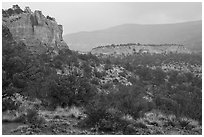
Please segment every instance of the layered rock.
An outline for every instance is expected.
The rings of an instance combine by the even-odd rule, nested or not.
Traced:
[[[3,22],[2,24],[8,27],[10,31],[13,36],[14,40],[18,41],[22,41],[27,45],[29,49],[35,52],[40,53],[46,52],[46,51],[51,49],[57,52],[61,49],[68,48],[67,44],[64,41],[62,37],[63,30],[62,25],[58,25],[54,18],[49,17],[49,16],[45,17],[42,13],[42,12],[37,10],[33,12],[31,11],[29,7],[26,7],[24,11],[16,13],[15,12],[4,11],[3,17],[2,18]],[[17,9],[14,7],[13,5],[13,11]],[[8,16],[6,13],[8,12]]]
[[[97,54],[114,55],[112,54],[119,55],[124,55],[138,53],[146,53],[155,54],[172,53],[191,53],[185,46],[176,44],[162,44],[158,45],[150,44],[137,44],[131,43],[129,44],[113,45],[103,46],[95,48],[92,49],[91,53],[93,54]]]

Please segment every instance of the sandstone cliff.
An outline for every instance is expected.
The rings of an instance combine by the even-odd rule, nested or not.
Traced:
[[[58,25],[54,18],[49,17],[49,16],[45,17],[42,13],[42,12],[37,10],[33,12],[31,11],[29,7],[26,7],[24,11],[20,9],[17,5],[15,5],[11,8],[5,11],[3,10],[2,24],[8,27],[10,31],[13,36],[14,40],[18,41],[22,41],[27,45],[30,50],[34,52],[41,53],[45,52],[48,50],[52,50],[57,53],[59,49],[68,48],[67,44],[64,41],[62,37],[63,30],[62,25]]]
[[[173,53],[192,53],[189,50],[182,45],[172,44],[162,44],[158,45],[150,44],[137,44],[131,43],[129,44],[112,45],[97,47],[98,48],[93,48],[91,52],[93,54],[100,55],[98,54],[113,55],[125,55],[137,53],[147,53],[154,54]]]

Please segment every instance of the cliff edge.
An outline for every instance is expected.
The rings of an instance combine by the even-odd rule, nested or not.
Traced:
[[[62,25],[58,25],[54,18],[48,16],[46,17],[43,15],[41,11],[37,10],[36,9],[33,13],[29,7],[26,7],[24,11],[20,9],[21,8],[17,5],[13,5],[13,7],[8,9],[9,10],[2,10],[2,25],[7,26],[10,31],[14,39],[18,42],[18,41],[22,41],[27,45],[30,50],[34,52],[41,53],[45,52],[48,50],[52,50],[56,52],[58,52],[60,49],[69,48],[68,46],[64,41],[62,37],[63,30]]]

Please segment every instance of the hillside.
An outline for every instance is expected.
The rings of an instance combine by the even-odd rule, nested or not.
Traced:
[[[98,55],[102,54],[107,55],[129,55],[137,53],[142,53],[159,54],[177,53],[191,53],[185,46],[176,44],[162,44],[158,45],[152,44],[144,44],[136,43],[138,44],[130,43],[129,44],[125,44],[115,45],[114,44],[110,45],[93,48],[91,51],[92,54]]]
[[[168,52],[165,54],[131,54],[127,56],[96,56],[90,53],[78,52],[65,48],[59,43],[64,41],[60,37],[62,31],[53,18],[49,17],[44,18],[40,11],[33,13],[27,10],[23,11],[15,4],[11,9],[2,12],[7,21],[6,24],[3,19],[2,32],[2,134],[6,135],[10,134],[15,135],[48,135],[52,134],[63,135],[157,135],[202,135],[202,55],[198,54],[186,54],[186,50],[184,46],[176,44],[163,44],[159,45],[147,44],[121,44],[95,48],[96,51],[107,47],[107,53],[116,52],[117,47],[119,51],[136,52],[142,52],[159,53]],[[47,52],[43,52],[43,47],[47,43]],[[34,54],[33,51],[39,51],[40,54]],[[54,45],[54,50],[50,50]],[[53,25],[59,28],[53,28]],[[33,46],[33,50],[29,49]]]
[[[89,32],[82,32],[71,34],[64,35],[64,39],[68,44],[70,47],[70,49],[77,50],[86,51],[90,51],[92,48],[97,47],[103,45],[113,44],[130,43],[144,43],[149,44],[147,43],[162,44],[167,43],[172,44],[172,43],[185,45],[188,48],[194,51],[201,51],[202,47],[202,21],[192,21],[194,22],[190,22],[171,24],[148,25],[128,24],[122,25],[102,30],[100,30]]]

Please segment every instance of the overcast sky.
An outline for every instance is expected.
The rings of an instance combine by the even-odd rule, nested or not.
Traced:
[[[143,24],[161,24],[182,22],[198,20],[202,20],[202,3],[194,3],[190,2],[186,3],[177,3],[179,2],[171,3],[152,3],[148,2],[144,3],[137,3],[139,2],[131,3],[130,2],[124,3],[109,3],[111,2],[104,3],[100,2],[94,3],[87,3],[89,2],[81,3],[73,3],[69,2],[65,3],[59,2],[61,3],[53,3],[55,2],[50,3],[36,2],[23,3],[17,2],[19,3],[2,3],[3,9],[7,9],[11,7],[15,4],[17,4],[23,9],[28,5],[32,11],[37,10],[41,10],[46,17],[48,15],[54,17],[58,23],[63,25],[64,34],[77,32],[80,31],[90,31],[95,30],[102,29],[114,26],[128,23]]]

